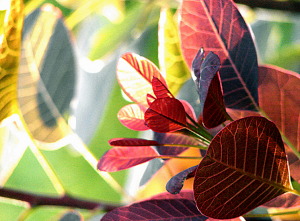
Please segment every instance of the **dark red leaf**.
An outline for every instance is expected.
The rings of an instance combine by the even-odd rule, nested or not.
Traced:
[[[98,162],[97,167],[99,170],[109,172],[114,172],[122,170],[127,169],[145,162],[149,161],[158,157],[160,155],[151,147],[147,146],[143,146],[141,147],[115,147],[107,151],[101,158]]]
[[[169,193],[174,194],[178,194],[181,190],[183,186],[185,180],[190,178],[193,177],[194,177],[196,169],[197,169],[198,165],[191,167],[179,173],[171,178],[168,182],[166,186],[166,189]]]
[[[152,84],[151,84],[153,77],[157,77],[165,85],[167,85],[165,81],[158,68],[152,62],[145,58],[136,54],[132,53],[125,53],[119,60],[117,66],[117,75],[118,81],[123,90],[130,99],[138,104],[145,105],[143,106],[148,106],[146,99],[146,95],[149,94],[154,95],[152,88]]]
[[[235,4],[232,0],[182,0],[180,7],[180,31],[182,52],[190,68],[194,58],[197,53],[199,48],[203,47],[205,51],[212,51],[219,56],[221,63],[220,74],[223,86],[225,103],[227,107],[237,109],[258,110],[258,97],[257,88],[258,74],[256,50],[249,30],[244,20],[240,14]]]
[[[163,133],[167,132],[171,132],[182,129],[186,126],[186,113],[184,108],[180,101],[174,98],[160,98],[152,102],[150,106],[145,113],[145,121],[146,123],[153,131]]]
[[[138,221],[146,220],[150,220],[155,221],[161,220],[170,221],[174,220],[188,221],[197,220],[201,221],[207,220],[207,217],[203,216],[197,209],[193,200],[183,199],[163,199],[159,200],[149,200],[137,203],[132,204],[128,206],[118,208],[106,214],[100,221],[117,221],[115,220],[129,221],[140,220]]]
[[[150,106],[152,102],[156,99],[156,97],[150,94],[147,94],[146,99],[149,106]]]
[[[108,141],[111,146],[155,146],[160,144],[157,141],[153,140],[148,140],[136,138],[114,138]]]
[[[174,98],[174,97],[168,89],[165,84],[162,83],[158,78],[154,77],[153,77],[152,81],[152,85],[153,91],[157,99],[158,98],[166,98],[171,97],[169,98]]]
[[[202,118],[204,126],[208,128],[214,128],[225,122],[227,119],[227,113],[225,108],[223,94],[219,74],[217,73],[211,81],[208,91],[206,99],[204,103],[203,114]]]
[[[247,117],[230,123],[215,136],[210,145],[206,155],[200,163],[196,172],[194,184],[194,193],[197,206],[201,213],[207,216],[218,219],[226,219],[238,217],[282,194],[289,191],[293,191],[290,183],[289,172],[284,146],[281,136],[274,123],[262,117]]]

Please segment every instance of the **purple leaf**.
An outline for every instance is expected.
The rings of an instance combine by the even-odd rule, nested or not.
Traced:
[[[155,146],[160,144],[156,141],[152,140],[148,140],[136,138],[114,138],[108,141],[111,146]]]
[[[161,220],[168,221],[176,220],[187,221],[197,220],[202,221],[207,220],[207,217],[203,216],[196,208],[194,200],[180,199],[163,199],[159,200],[150,200],[132,204],[132,205],[124,207],[120,207],[106,214],[100,221],[113,221],[120,220],[124,221],[147,220],[157,221]]]
[[[166,186],[166,189],[169,193],[174,194],[178,194],[181,190],[183,186],[185,180],[190,178],[193,177],[194,177],[196,169],[197,169],[198,165],[191,167],[179,173],[171,178],[168,182]]]

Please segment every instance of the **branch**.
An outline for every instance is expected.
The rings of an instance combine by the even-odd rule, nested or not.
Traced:
[[[285,11],[296,12],[300,12],[300,2],[298,1],[291,0],[287,1],[267,0],[234,0],[236,4],[237,3],[238,3],[246,5],[252,8],[262,8],[280,10]]]
[[[46,205],[64,206],[69,207],[73,207],[83,209],[87,209],[91,210],[96,209],[100,209],[108,212],[120,206],[121,205],[117,205],[107,204],[103,203],[77,199],[66,195],[60,198],[43,196],[36,195],[8,189],[3,188],[1,189],[0,190],[0,196],[19,200],[28,202],[32,207]]]

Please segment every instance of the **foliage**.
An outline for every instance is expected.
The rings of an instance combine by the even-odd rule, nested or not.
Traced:
[[[299,113],[299,55],[297,15],[284,15],[277,12],[247,9],[246,13],[252,32],[239,12],[245,8],[231,0],[153,1],[130,1],[112,0],[108,1],[54,0],[11,0],[1,4],[0,19],[0,148],[0,220],[99,220],[103,216],[102,220],[217,220],[221,219],[244,220],[250,217],[266,217],[293,220],[298,219],[299,203]],[[272,20],[262,20],[261,15],[272,15]],[[146,169],[141,172],[142,166],[148,161]],[[281,16],[279,20],[274,19],[274,14]],[[139,187],[137,177],[144,186]],[[282,15],[287,19],[282,22]]]

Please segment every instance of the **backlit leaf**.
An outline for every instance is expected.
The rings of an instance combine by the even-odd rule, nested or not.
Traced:
[[[286,208],[299,207],[300,205],[300,197],[294,194],[290,193],[286,193],[282,195],[281,195],[266,203],[262,206],[269,207],[275,207]]]
[[[156,141],[152,140],[148,140],[136,138],[115,138],[108,141],[111,146],[155,146],[160,144]]]
[[[190,72],[183,58],[180,46],[178,30],[178,26],[169,8],[163,7],[160,14],[159,27],[158,37],[159,43],[158,51],[159,55],[159,63],[161,71],[165,74],[165,77],[170,90],[173,94],[177,94],[181,87],[190,77]]]
[[[167,97],[174,98],[174,97],[170,91],[168,90],[167,86],[162,83],[158,78],[154,77],[153,77],[152,81],[152,85],[153,91],[157,99],[158,98],[165,98]]]
[[[258,110],[258,103],[257,82],[258,76],[256,51],[254,45],[250,32],[244,20],[240,14],[235,4],[232,0],[194,0],[188,1],[181,1],[180,12],[181,19],[180,24],[181,47],[185,58],[190,68],[192,62],[199,48],[203,47],[205,51],[212,51],[219,56],[221,63],[220,74],[223,86],[225,103],[227,107],[237,109]]]
[[[115,147],[106,152],[101,158],[98,163],[97,168],[102,171],[111,172],[127,169],[140,164],[156,158],[160,155],[151,147],[149,146],[143,146],[141,147]]]
[[[118,118],[123,125],[132,130],[140,131],[149,130],[149,128],[146,124],[145,126],[144,115],[144,114],[146,110],[146,107],[142,105],[134,104],[130,104],[121,108],[119,112],[118,113]]]
[[[153,77],[157,78],[165,85],[167,85],[163,77],[157,67],[152,62],[145,58],[133,53],[125,53],[119,60],[117,66],[117,76],[119,83],[123,90],[130,99],[138,104],[145,105],[143,106],[148,106],[146,98],[147,94],[154,95],[152,88],[152,84],[151,84]]]
[[[228,116],[225,108],[223,95],[221,83],[219,73],[216,73],[210,84],[205,102],[204,101],[203,116],[202,115],[203,124],[208,128],[213,128],[223,123],[227,120]]]
[[[63,23],[63,20],[59,17],[61,12],[52,5],[47,4],[40,9],[36,9],[39,13],[34,24],[29,24],[23,28],[27,34],[24,37],[22,45],[20,72],[18,82],[18,101],[21,113],[27,126],[33,137],[37,140],[45,142],[55,142],[72,132],[62,116],[69,109],[69,105],[72,98],[75,85],[75,60],[69,34]]]
[[[197,220],[201,221],[207,220],[207,217],[203,216],[197,209],[193,200],[181,199],[163,199],[159,200],[150,200],[132,204],[126,207],[121,207],[114,210],[106,214],[100,221],[124,220],[122,221],[143,220],[168,220],[166,221],[179,220],[186,221]]]
[[[274,123],[262,117],[248,117],[233,122],[228,125],[215,136],[208,149],[206,155],[200,163],[196,172],[194,184],[194,193],[197,206],[201,213],[207,216],[218,219],[225,219],[234,218],[242,215],[280,195],[286,192],[293,191],[290,183],[289,170],[283,143],[279,132]]]
[[[198,166],[199,165],[196,165],[181,172],[171,178],[168,182],[166,186],[166,190],[170,193],[174,194],[178,194],[181,190],[183,186],[184,181],[189,178],[194,177],[196,170]]]
[[[17,79],[19,64],[21,45],[21,39],[23,23],[24,16],[23,7],[23,1],[19,0],[13,0],[6,4],[11,6],[6,10],[7,21],[5,18],[2,32],[0,34],[0,78],[1,82],[0,89],[0,121],[12,115],[13,114],[17,113],[17,101],[16,103],[17,96],[16,92],[17,84]],[[3,2],[0,4],[4,4]]]
[[[161,99],[156,99],[150,106],[145,113],[145,121],[146,123],[153,131],[162,133],[163,132],[170,132],[182,129],[186,126],[186,113],[184,108],[180,101],[174,98],[159,98]]]

